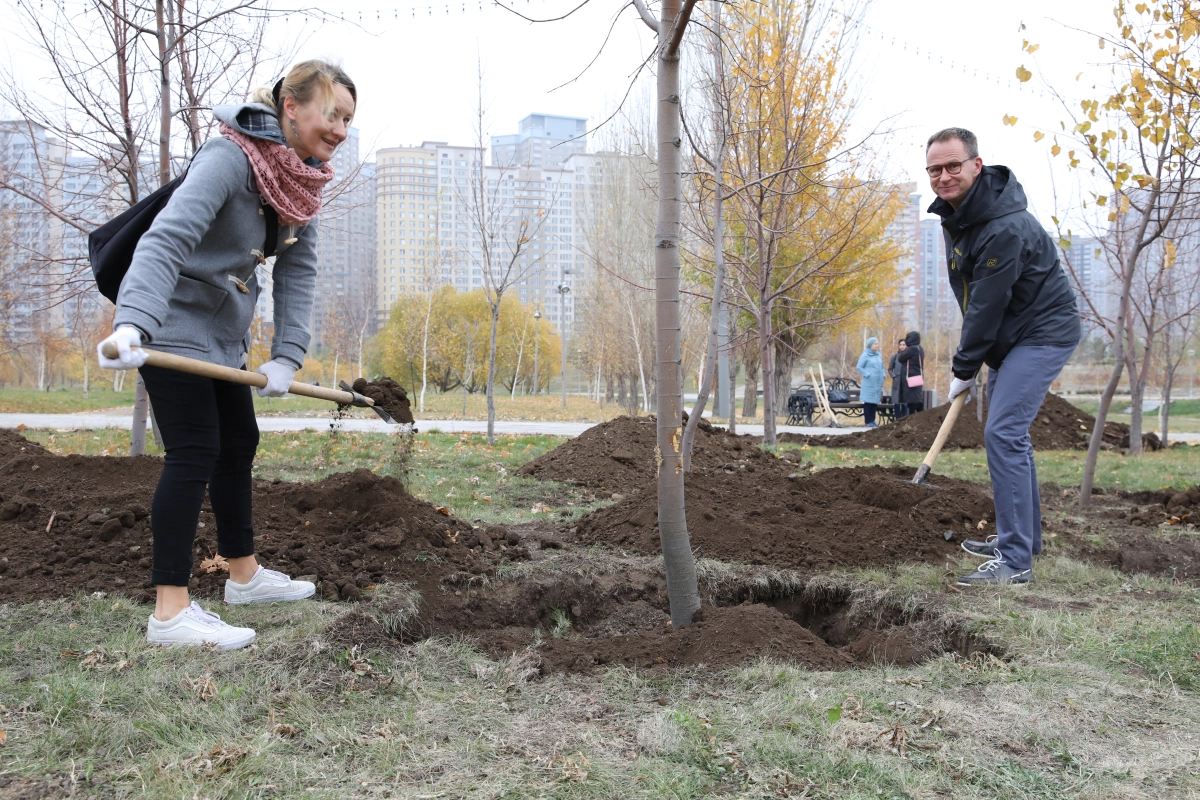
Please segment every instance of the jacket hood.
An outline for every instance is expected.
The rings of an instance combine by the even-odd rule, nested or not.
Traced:
[[[963,202],[957,210],[940,197],[929,206],[928,211],[941,217],[943,226],[953,236],[963,230],[1009,214],[1027,210],[1028,202],[1023,188],[1009,168],[1001,165],[985,165],[980,175],[972,186]]]
[[[921,341],[921,337],[919,331],[912,331],[906,334],[905,339],[906,344],[910,347],[919,345]]]
[[[245,135],[277,143],[286,145],[276,113],[268,106],[258,103],[246,103],[215,106],[212,111],[215,118]]]
[[[258,103],[246,103],[215,106],[212,111],[213,115],[217,120],[226,124],[245,135],[288,146],[282,132],[277,114],[271,107]],[[309,167],[318,168],[324,163],[314,157],[309,157],[303,161]]]

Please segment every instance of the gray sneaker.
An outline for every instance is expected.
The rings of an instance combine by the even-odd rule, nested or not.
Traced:
[[[990,559],[995,558],[997,535],[992,535],[981,541],[968,539],[961,544],[961,548],[968,553],[975,556]]]
[[[1032,569],[1017,570],[1005,562],[997,549],[994,558],[984,563],[974,572],[958,578],[957,584],[966,586],[1016,584],[1026,584],[1033,581]]]

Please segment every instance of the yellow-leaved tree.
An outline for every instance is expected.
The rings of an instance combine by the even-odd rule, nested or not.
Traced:
[[[902,252],[901,246],[886,236],[886,228],[903,206],[907,192],[877,175],[871,150],[849,138],[850,111],[842,75],[853,49],[853,27],[835,3],[783,0],[779,2],[747,5],[731,18],[724,37],[731,55],[720,92],[729,117],[723,174],[729,232],[723,248],[728,275],[730,304],[751,318],[763,378],[764,444],[775,445],[777,401],[776,354],[781,347],[792,357],[811,337],[829,332],[892,294],[897,286],[895,265]]]
[[[1107,415],[1123,373],[1128,370],[1133,400],[1130,452],[1141,453],[1141,398],[1158,334],[1178,311],[1164,314],[1162,300],[1171,292],[1176,273],[1174,240],[1194,222],[1198,205],[1195,189],[1200,121],[1200,4],[1191,0],[1161,0],[1157,2],[1116,3],[1112,31],[1098,34],[1099,47],[1104,53],[1102,83],[1091,86],[1097,95],[1072,104],[1054,86],[1067,116],[1058,134],[1033,133],[1035,140],[1048,142],[1052,156],[1063,157],[1091,190],[1073,215],[1084,220],[1100,243],[1113,276],[1098,288],[1089,286],[1070,257],[1072,233],[1056,215],[1061,247],[1068,255],[1065,265],[1081,294],[1085,316],[1102,328],[1113,343],[1115,362],[1101,399],[1090,441],[1079,499],[1081,506],[1089,503]],[[1016,70],[1019,81],[1031,80],[1033,73],[1023,65]],[[1100,295],[1111,293],[1115,302],[1111,311],[1103,305]],[[1022,48],[1031,56],[1039,46],[1026,42]]]

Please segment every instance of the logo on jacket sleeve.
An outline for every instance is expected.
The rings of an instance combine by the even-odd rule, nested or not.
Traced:
[[[988,259],[986,263],[986,267],[993,267],[997,265],[999,259]]]

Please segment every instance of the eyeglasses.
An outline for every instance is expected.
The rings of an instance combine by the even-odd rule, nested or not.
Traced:
[[[960,173],[965,162],[959,161],[951,161],[941,165],[927,166],[926,171],[931,179],[939,177],[944,169],[951,175],[956,175]]]

